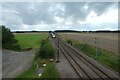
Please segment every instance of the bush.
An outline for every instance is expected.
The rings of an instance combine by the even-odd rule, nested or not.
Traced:
[[[52,46],[52,45],[48,39],[43,40],[41,41],[41,45],[39,50],[39,54],[38,54],[40,58],[53,58],[54,56],[55,51],[53,47]]]
[[[71,39],[68,39],[67,42],[68,43],[72,45],[72,43],[73,43]]]
[[[6,28],[6,27],[2,25],[0,26],[2,29],[2,48],[14,50],[20,50],[20,45],[19,47],[18,42],[15,38],[15,37],[10,30],[11,29]]]

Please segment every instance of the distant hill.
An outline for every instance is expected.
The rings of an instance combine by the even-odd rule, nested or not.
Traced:
[[[45,33],[50,31],[11,31],[14,33]]]
[[[115,33],[116,33],[120,32],[120,30],[113,31],[107,30],[99,30],[94,32],[102,33],[100,32],[108,33],[112,33],[110,32]]]
[[[54,31],[11,31],[14,33],[41,33],[54,32],[68,32],[72,33],[70,32],[79,33],[120,33],[120,30],[111,31],[109,30],[104,30],[92,31],[83,31],[71,30],[56,30]]]
[[[78,32],[80,31],[70,30],[56,30],[53,32]]]
[[[108,30],[104,30],[92,31],[81,31],[69,30],[56,30],[53,32],[70,32],[83,33],[119,33],[120,31],[120,30],[112,31]]]

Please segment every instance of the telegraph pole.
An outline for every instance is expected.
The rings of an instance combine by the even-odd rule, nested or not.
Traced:
[[[95,41],[96,45],[96,59],[98,56],[98,38],[94,38],[96,39],[96,43]]]
[[[67,40],[67,31],[66,33],[66,42]]]
[[[57,53],[57,61],[55,62],[59,62],[59,38],[57,34],[58,39],[57,37],[57,41],[58,45],[56,46],[58,46]]]

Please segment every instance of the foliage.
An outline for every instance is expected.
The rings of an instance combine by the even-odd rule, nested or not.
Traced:
[[[55,51],[52,45],[49,40],[50,39],[45,39],[41,41],[41,45],[39,49],[39,54],[38,54],[40,58],[53,58],[54,56]]]
[[[18,42],[15,38],[15,37],[10,30],[11,29],[4,27],[6,26],[1,25],[0,27],[2,27],[2,47],[6,49],[16,50],[20,50],[20,45],[19,47]]]
[[[72,45],[72,43],[73,43],[71,39],[67,39],[67,41],[66,42]]]

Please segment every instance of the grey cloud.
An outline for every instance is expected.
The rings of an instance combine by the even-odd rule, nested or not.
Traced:
[[[10,29],[15,30],[20,29],[22,27],[20,26],[24,24],[23,23],[21,19],[21,17],[20,19],[17,15],[13,14],[7,14],[7,16],[6,18],[4,14],[2,17],[2,24],[10,27]],[[14,16],[14,17],[13,18],[13,16]]]
[[[8,7],[8,6],[17,11],[18,13],[18,15],[22,20],[24,24],[35,25],[33,24],[41,23],[41,21],[42,21],[47,24],[54,23],[55,23],[55,21],[53,17],[48,11],[48,9],[50,5],[49,3],[42,3],[44,4],[40,3],[29,3],[23,2],[25,3],[22,2],[20,3],[10,3],[6,5],[3,5],[3,7],[6,6],[4,7]]]
[[[79,3],[73,2],[75,3],[65,3],[65,17],[73,16],[73,18],[78,18],[82,20],[84,20],[84,18],[85,18],[87,14],[85,10],[83,8],[85,4],[86,3],[81,2]]]
[[[18,15],[22,20],[24,24],[29,24],[31,25],[43,22],[47,24],[51,24],[56,23],[55,18],[54,20],[54,16],[57,16],[62,17],[66,19],[71,17],[74,23],[75,22],[79,19],[80,21],[85,20],[87,16],[90,12],[91,10],[95,11],[98,15],[104,14],[103,13],[113,4],[115,3],[107,2],[102,3],[100,2],[95,2],[97,3],[93,2],[89,3],[81,2],[72,2],[56,3],[47,3],[43,2],[42,4],[42,2],[38,3],[34,3],[28,2],[30,3],[25,2],[22,2],[18,3],[7,3],[3,4],[3,9],[4,7],[9,9],[10,8],[11,8],[19,13],[18,14]],[[56,8],[56,5],[59,5],[60,3],[60,6],[64,6],[64,10],[63,12],[60,8]],[[55,11],[51,12],[49,10],[49,9],[52,5],[54,10]],[[83,8],[86,4],[88,7],[88,9],[86,10]]]
[[[88,3],[89,8],[87,9],[95,11],[98,15],[99,16],[107,11],[110,7],[114,5],[116,3],[110,2],[95,2],[91,3]]]
[[[46,23],[46,24],[52,24],[52,23],[55,23],[55,20],[54,20],[53,15],[50,14],[48,11],[48,9],[50,5],[49,5],[49,3],[37,4],[37,3],[33,4],[33,11],[31,11],[31,9],[28,9],[29,8],[25,9],[26,11],[24,11],[25,12],[20,14],[21,18],[23,19],[23,21],[25,24],[37,24],[37,23],[41,23],[42,20],[44,23]],[[34,11],[35,9],[36,11]],[[29,10],[27,11],[27,10]],[[29,6],[30,7],[30,6]]]
[[[81,2],[71,2],[73,3],[69,2],[71,3],[64,3],[65,7],[64,18],[69,18],[71,15],[72,17],[73,22],[75,19],[75,23],[77,20],[81,20],[81,21],[85,20],[88,15],[91,11],[95,11],[97,14],[99,16],[106,12],[106,10],[107,12],[109,8],[114,5],[115,7],[114,3],[115,4],[117,3],[109,2],[93,2],[89,3]],[[87,8],[85,11],[84,6],[88,6],[88,10]]]
[[[53,18],[56,16],[64,18],[66,20],[70,18],[71,18],[72,23],[77,24],[77,26],[76,27],[72,27],[72,26],[70,27],[71,29],[76,28],[76,30],[78,26],[79,29],[80,27],[79,28],[77,22],[78,20],[80,21],[84,21],[91,11],[95,11],[97,14],[97,16],[99,16],[103,14],[107,11],[108,11],[109,8],[113,6],[116,6],[116,3],[108,2],[89,2],[91,3],[87,2],[67,2],[61,3],[63,2],[57,3],[59,2],[55,3],[51,2],[50,3],[42,2],[33,2],[35,3],[29,2],[30,3],[26,2],[22,2],[18,3],[13,2],[10,2],[6,3],[2,3],[2,5],[3,9],[8,10],[8,13],[5,12],[3,12],[3,17],[2,15],[3,19],[5,25],[6,24],[13,27],[10,28],[15,29],[13,28],[18,29],[20,29],[20,26],[16,27],[18,25],[24,25],[22,24],[31,25],[37,25],[42,23],[50,25],[54,24],[58,24],[56,20]],[[18,12],[16,13],[9,13],[11,10]],[[88,9],[85,10],[83,7],[85,6],[88,6]],[[52,27],[51,29],[54,27],[50,26]],[[74,24],[73,26],[75,26]]]

